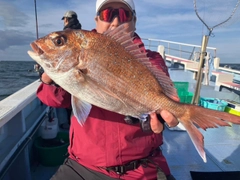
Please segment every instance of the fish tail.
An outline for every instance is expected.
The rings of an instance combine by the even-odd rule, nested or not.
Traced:
[[[235,124],[240,124],[240,117],[224,112],[208,109],[199,106],[189,105],[185,104],[187,105],[184,105],[186,110],[182,117],[178,117],[180,121],[186,129],[193,143],[199,154],[202,158],[205,163],[206,161],[206,155],[204,149],[204,138],[200,131],[199,132],[198,127],[203,129],[204,131],[208,128],[216,128],[220,126],[231,126],[228,122]]]

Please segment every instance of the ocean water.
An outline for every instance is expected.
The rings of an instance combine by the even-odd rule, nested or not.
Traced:
[[[37,64],[33,61],[0,61],[0,100],[1,100],[12,94],[31,83],[38,79],[39,79],[38,73],[34,70],[34,64]]]
[[[0,61],[0,100],[1,100],[12,94],[31,83],[38,79],[39,79],[38,73],[34,70],[34,64],[37,64],[33,61]],[[232,69],[240,70],[240,64],[221,64],[222,67],[227,65],[229,67],[230,65]]]

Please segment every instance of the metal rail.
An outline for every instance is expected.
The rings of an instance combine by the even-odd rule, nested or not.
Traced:
[[[199,53],[201,49],[201,45],[190,44],[178,42],[171,41],[159,39],[143,38],[142,39],[146,47],[150,49],[155,48],[154,50],[157,50],[157,48],[159,45],[163,45],[165,48],[165,52],[168,54],[174,55],[174,53],[176,53],[178,54],[174,56],[178,56],[178,57],[187,59],[191,58],[194,51],[199,51]],[[213,47],[206,47],[206,50],[212,53],[213,58],[217,57],[217,48]]]

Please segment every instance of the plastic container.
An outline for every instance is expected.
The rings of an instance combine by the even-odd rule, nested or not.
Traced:
[[[182,93],[180,96],[179,94],[180,102],[190,104],[192,101],[192,99],[194,95],[194,93],[190,92],[184,92],[186,93]]]
[[[188,92],[189,86],[189,82],[173,82],[174,86],[177,90],[178,95],[181,96],[179,95],[184,95]]]
[[[68,145],[69,145],[69,133],[65,132],[59,132],[56,137],[56,138],[48,140],[44,139],[43,139],[40,137],[36,138],[34,142],[34,147],[35,147],[38,160],[42,166],[57,166],[61,165],[66,157]]]
[[[240,110],[237,110],[228,106],[226,106],[224,111],[234,115],[240,116]]]
[[[200,98],[200,105],[205,108],[216,110],[220,111],[224,111],[226,106],[227,106],[228,103],[226,101],[214,98]]]
[[[54,118],[50,121],[49,122],[47,118],[45,121],[44,120],[40,128],[40,136],[44,139],[52,139],[56,137],[58,132],[58,119],[56,118]]]

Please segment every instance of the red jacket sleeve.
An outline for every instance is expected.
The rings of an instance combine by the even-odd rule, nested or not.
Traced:
[[[66,91],[63,88],[54,86],[53,85],[49,85],[42,83],[38,88],[37,92],[37,96],[41,101],[42,102],[48,106],[54,107],[57,108],[70,108],[71,106],[71,95]]]

